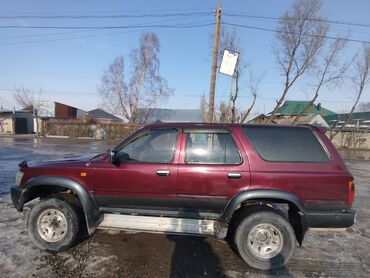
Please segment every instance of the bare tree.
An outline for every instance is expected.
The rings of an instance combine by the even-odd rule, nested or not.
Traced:
[[[328,48],[326,52],[324,53],[322,58],[317,64],[313,71],[314,75],[318,78],[313,86],[314,90],[314,94],[312,98],[309,102],[300,113],[295,118],[292,124],[296,124],[298,122],[302,115],[306,114],[309,108],[313,106],[315,102],[319,95],[321,89],[326,86],[335,85],[339,85],[342,80],[345,73],[348,67],[349,63],[344,63],[340,64],[340,58],[346,43],[346,41],[341,39],[336,39]]]
[[[357,110],[359,112],[370,112],[370,102],[361,102],[363,103],[359,103]]]
[[[226,49],[230,50],[234,52],[238,52],[239,54],[238,62],[236,66],[234,76],[231,77],[231,82],[229,103],[223,103],[218,107],[223,109],[222,115],[224,115],[226,122],[233,122],[233,123],[237,121],[237,110],[236,105],[239,94],[239,82],[243,76],[244,71],[247,67],[247,64],[244,58],[243,53],[244,51],[240,43],[240,39],[235,28],[230,31],[223,29],[221,30],[220,49],[219,61],[218,62],[220,66],[222,61],[223,51]],[[234,88],[234,83],[235,85],[235,91]]]
[[[33,114],[36,120],[36,136],[40,136],[39,124],[40,120],[40,114],[42,113],[43,105],[41,100],[41,96],[42,90],[39,91],[37,95],[32,91],[24,88],[25,87],[21,87],[19,88],[15,88],[15,92],[13,96],[16,102],[25,110]]]
[[[262,75],[257,79],[256,80],[251,72],[250,75],[249,85],[248,85],[250,93],[252,97],[252,101],[250,105],[246,110],[247,111],[243,112],[240,113],[238,122],[243,123],[244,123],[252,110],[256,102],[258,92],[260,84],[262,81],[265,75],[265,74]]]
[[[235,28],[231,29],[224,29],[224,27],[221,31],[220,40],[220,52],[218,56],[219,60],[218,63],[220,66],[222,59],[222,57],[224,49],[227,49],[236,52],[240,53],[244,52],[243,48],[241,46],[240,39]],[[245,61],[243,59],[240,55],[238,64],[246,65]]]
[[[224,102],[220,103],[219,107],[220,121],[231,122],[244,122],[252,109],[256,101],[258,89],[259,85],[262,80],[262,76],[257,82],[253,79],[253,75],[250,69],[250,78],[248,86],[252,97],[252,101],[249,107],[245,107],[245,112],[237,109],[237,101],[240,95],[240,81],[244,79],[245,72],[248,67],[247,63],[245,60],[244,51],[240,44],[240,40],[238,36],[235,27],[232,31],[228,31],[224,29],[221,31],[220,50],[228,49],[239,53],[239,59],[236,67],[234,76],[231,79],[231,83],[230,96],[229,103]],[[219,63],[221,63],[221,59],[222,55],[219,55],[220,58]]]
[[[230,121],[230,107],[225,101],[221,101],[219,105],[218,106],[218,112],[218,122],[225,123],[229,123]]]
[[[201,95],[200,104],[200,108],[202,115],[202,121],[205,122],[207,121],[208,105],[207,101],[206,100],[205,94],[203,93],[202,97]]]
[[[154,33],[146,33],[141,36],[139,48],[132,50],[130,57],[130,61],[131,71],[130,75],[127,79],[124,68],[124,59],[122,56],[116,57],[114,61],[103,74],[100,87],[98,89],[100,95],[106,108],[115,114],[121,115],[133,124],[137,123],[140,119],[145,119],[150,109],[154,107],[159,101],[167,99],[174,91],[168,87],[166,79],[160,76],[159,72],[160,62],[159,58],[160,46],[158,36]]]
[[[366,86],[370,81],[370,47],[364,47],[363,50],[362,55],[359,55],[355,64],[354,75],[352,78],[354,87],[356,91],[356,97],[352,107],[348,114],[347,114],[345,119],[341,126],[334,131],[332,131],[330,135],[330,139],[334,139],[335,135],[342,131],[352,118],[352,115],[356,108],[359,102],[364,90]]]
[[[223,118],[223,122],[236,122],[236,102],[238,97],[239,89],[239,82],[240,78],[243,74],[243,71],[246,66],[246,64],[241,54],[243,50],[240,45],[240,40],[238,36],[235,28],[233,28],[232,31],[227,31],[227,29],[221,29],[220,48],[220,52],[218,64],[221,65],[222,60],[223,52],[226,49],[239,53],[239,60],[236,66],[234,76],[231,77],[231,83],[230,96],[229,103],[224,102],[220,103],[219,108],[223,110],[220,112]],[[235,83],[235,93],[233,90],[234,81]]]
[[[296,0],[291,10],[286,12],[281,18],[277,30],[277,36],[280,46],[274,49],[274,53],[279,67],[284,79],[284,86],[283,91],[268,121],[272,122],[277,111],[282,104],[290,89],[305,72],[313,68],[315,64],[317,55],[324,44],[324,38],[328,29],[328,25],[318,14],[321,8],[321,1],[317,0]]]

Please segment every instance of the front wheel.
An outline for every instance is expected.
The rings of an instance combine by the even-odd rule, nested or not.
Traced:
[[[41,249],[52,252],[59,252],[70,248],[75,241],[79,231],[79,217],[77,209],[71,204],[63,200],[55,198],[51,198],[40,202],[34,206],[30,213],[27,224],[27,227],[29,235],[34,244]]]
[[[285,265],[293,254],[295,247],[295,235],[292,227],[288,221],[282,216],[271,209],[266,208],[252,211],[247,211],[241,214],[238,221],[234,237],[234,243],[242,259],[251,267],[262,270],[270,270],[279,268]]]

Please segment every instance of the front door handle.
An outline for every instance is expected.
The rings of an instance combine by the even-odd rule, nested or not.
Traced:
[[[241,174],[239,173],[228,173],[228,178],[231,179],[240,179],[241,178]]]
[[[158,176],[169,176],[170,175],[170,171],[166,170],[157,170],[157,172],[156,172]]]

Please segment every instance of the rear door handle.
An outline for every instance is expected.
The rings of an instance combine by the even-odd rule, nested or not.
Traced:
[[[157,170],[157,172],[156,172],[158,176],[169,176],[170,175],[170,171],[166,170]]]
[[[228,178],[231,179],[240,179],[241,178],[241,174],[239,173],[228,173]]]

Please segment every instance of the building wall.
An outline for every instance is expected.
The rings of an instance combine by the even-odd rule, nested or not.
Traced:
[[[56,102],[55,105],[55,118],[58,119],[76,119],[77,117],[77,108],[76,108],[69,106]]]
[[[41,108],[39,112],[39,116],[42,118],[49,117],[55,117],[55,102],[46,101],[41,103]]]
[[[0,133],[3,134],[15,134],[16,130],[15,124],[16,126],[17,119],[25,119],[27,127],[26,132],[28,134],[30,134],[34,132],[33,114],[29,112],[21,111],[18,111],[10,113],[5,113],[1,115],[0,116]]]
[[[34,117],[32,113],[16,113],[13,117],[13,119],[21,118],[25,118],[27,122],[27,134],[32,134],[34,131]],[[14,131],[15,133],[15,130]]]
[[[77,109],[76,112],[76,118],[79,119],[84,120],[87,114],[87,112],[83,110],[79,109]]]
[[[0,134],[12,134],[13,132],[13,120],[10,118],[4,119],[6,118],[0,118]]]

